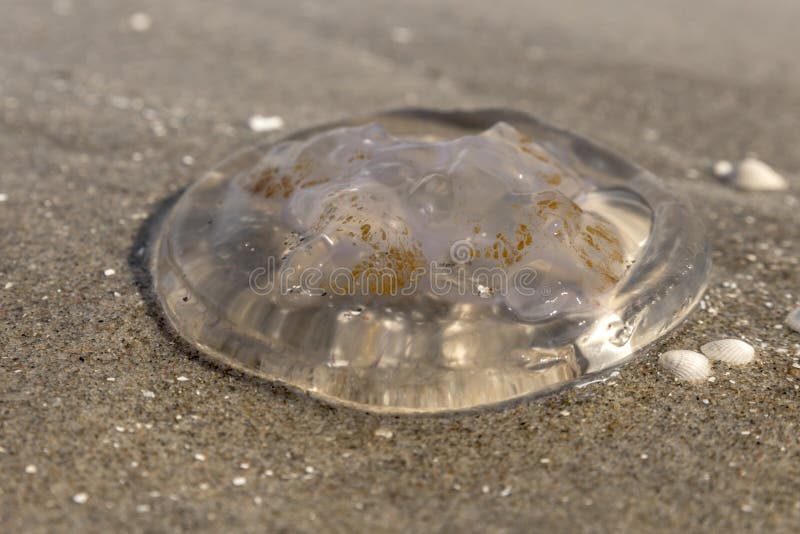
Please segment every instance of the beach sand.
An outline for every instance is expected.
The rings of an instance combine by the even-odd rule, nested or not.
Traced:
[[[0,19],[0,195],[0,238],[0,525],[3,531],[418,531],[749,531],[794,531],[800,523],[800,380],[800,335],[781,325],[786,314],[800,303],[800,74],[797,2],[695,2],[529,1],[302,2],[270,6],[256,0],[90,1],[8,2]],[[673,333],[643,351],[610,380],[499,410],[435,417],[383,417],[325,405],[302,394],[211,365],[170,331],[154,302],[141,250],[156,214],[206,169],[237,148],[280,136],[251,132],[247,122],[252,115],[281,116],[288,131],[350,114],[403,106],[517,108],[591,137],[650,169],[696,206],[708,225],[715,261],[706,304]],[[758,348],[756,363],[740,368],[713,366],[714,382],[698,385],[678,384],[657,365],[660,351],[694,348],[719,337],[742,337]],[[706,171],[716,159],[739,160],[753,152],[790,179],[787,193],[743,193],[722,184]]]

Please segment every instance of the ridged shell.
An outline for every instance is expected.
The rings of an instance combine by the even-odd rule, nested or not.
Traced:
[[[674,350],[663,353],[658,360],[662,367],[671,373],[680,380],[690,382],[701,382],[706,380],[710,376],[711,372],[709,361],[703,354],[688,350]]]
[[[716,360],[735,365],[743,365],[753,361],[755,354],[755,349],[747,343],[738,339],[722,339],[704,344],[700,349],[702,353],[712,360]]]
[[[797,308],[788,314],[785,321],[788,326],[795,331],[800,333],[800,308]]]
[[[732,182],[737,188],[752,191],[773,191],[784,190],[788,188],[788,183],[786,179],[765,163],[754,158],[747,158],[739,164],[738,168],[732,178]]]

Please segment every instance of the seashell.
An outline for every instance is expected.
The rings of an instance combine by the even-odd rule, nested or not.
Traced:
[[[690,382],[701,382],[706,380],[710,375],[711,371],[708,359],[702,354],[688,350],[672,350],[662,354],[659,359],[661,366],[672,373],[679,380]]]
[[[754,191],[776,191],[788,189],[788,183],[786,179],[765,163],[754,158],[746,158],[740,163],[736,172],[731,178],[731,183],[736,187],[743,190]]]
[[[785,320],[786,324],[794,331],[800,333],[800,308],[797,308],[788,314]]]
[[[716,360],[735,365],[743,365],[753,361],[755,354],[755,350],[750,344],[738,339],[721,339],[723,340],[712,341],[701,346],[701,352],[707,356],[710,360]]]

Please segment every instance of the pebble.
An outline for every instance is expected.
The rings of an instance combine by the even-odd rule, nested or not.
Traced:
[[[8,198],[7,194],[3,193],[0,193],[0,202],[5,202],[9,199]]]
[[[278,116],[272,116],[252,115],[249,120],[249,126],[252,131],[257,132],[269,132],[281,129],[284,127],[284,122],[282,118]]]
[[[179,376],[175,379],[180,382],[185,382],[189,380],[189,378],[185,376]]]
[[[151,391],[147,390],[141,390],[143,397],[148,398],[155,398],[155,393]]]
[[[72,498],[73,502],[77,504],[85,504],[88,500],[89,497],[87,493],[83,492],[82,492],[75,494]]]
[[[194,455],[194,459],[197,461],[203,462],[206,461],[206,457],[204,454],[198,453]]]
[[[245,477],[236,477],[232,480],[232,484],[235,486],[243,486],[247,481]]]
[[[30,464],[25,467],[25,472],[28,474],[36,474],[37,472],[37,467],[35,466],[36,465]]]
[[[105,276],[108,277],[114,276],[116,274],[115,270],[111,268],[108,268],[103,271]]]

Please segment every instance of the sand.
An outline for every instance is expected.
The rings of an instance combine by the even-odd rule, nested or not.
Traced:
[[[798,5],[792,1],[672,3],[500,1],[323,2],[271,5],[257,1],[54,1],[7,4],[0,20],[0,221],[0,527],[5,531],[407,531],[608,531],[795,530],[800,521],[800,373],[793,365],[800,357],[800,335],[781,325],[787,312],[800,304],[800,63],[796,62]],[[286,131],[350,114],[405,105],[518,108],[592,137],[656,172],[703,213],[714,247],[714,267],[706,302],[684,324],[606,381],[500,410],[436,417],[376,416],[322,404],[304,395],[211,365],[170,331],[155,305],[141,250],[156,215],[205,169],[236,148],[281,135],[252,132],[247,123],[253,115],[280,116]],[[758,348],[756,363],[738,369],[714,364],[715,381],[700,385],[677,384],[657,366],[660,351],[693,348],[720,337],[742,337]],[[738,193],[706,171],[716,159],[738,160],[753,152],[788,177],[791,190],[780,193]]]

